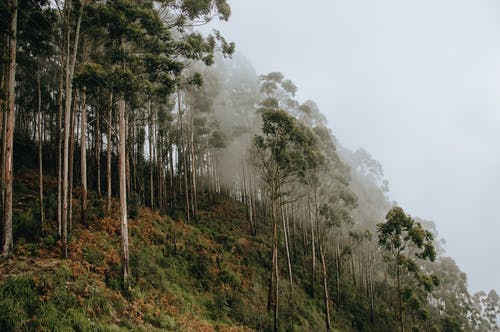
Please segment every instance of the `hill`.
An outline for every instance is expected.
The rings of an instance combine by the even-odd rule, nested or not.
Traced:
[[[98,218],[87,228],[77,223],[73,223],[68,260],[59,259],[60,252],[55,225],[45,225],[41,238],[18,238],[13,259],[0,262],[0,331],[34,330],[39,331],[73,330],[80,331],[111,331],[115,330],[156,331],[239,331],[266,330],[272,323],[272,316],[267,313],[266,294],[270,268],[271,240],[265,236],[268,225],[259,221],[259,235],[251,237],[243,205],[239,202],[222,197],[212,209],[200,211],[199,223],[188,225],[183,218],[164,215],[144,207],[135,207],[131,214],[137,216],[130,221],[131,268],[133,277],[128,292],[123,292],[120,280],[119,221],[116,205],[111,216]],[[287,330],[308,331],[324,329],[321,299],[312,300],[298,285],[294,285],[294,308],[291,301],[284,301],[281,309],[289,319],[283,322]],[[28,200],[32,171],[24,171],[18,183],[18,189],[24,188],[17,201],[27,204],[15,214],[17,233],[28,234],[20,228],[36,228],[35,202]],[[103,214],[104,203],[93,196],[92,207],[97,214]],[[303,275],[297,275],[297,282],[302,282]]]

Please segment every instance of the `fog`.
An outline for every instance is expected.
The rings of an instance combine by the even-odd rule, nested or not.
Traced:
[[[238,51],[248,57],[259,74],[280,70],[299,87],[299,100],[313,99],[328,118],[329,125],[340,142],[350,149],[364,148],[382,163],[390,188],[389,197],[414,216],[435,221],[440,236],[446,239],[445,249],[468,275],[471,290],[500,288],[500,252],[498,242],[500,235],[500,179],[497,175],[500,167],[500,3],[492,0],[453,0],[430,1],[379,0],[319,1],[273,0],[229,1],[233,11],[230,23],[215,24],[229,40],[236,42]]]

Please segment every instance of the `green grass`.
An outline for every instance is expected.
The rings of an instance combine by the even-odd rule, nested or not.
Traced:
[[[259,236],[250,236],[242,205],[233,201],[222,201],[223,209],[230,209],[231,217],[225,217],[225,210],[202,211],[199,224],[188,225],[139,207],[136,218],[130,222],[130,262],[132,274],[130,281],[131,291],[125,294],[121,292],[118,227],[116,219],[96,219],[88,230],[76,224],[72,236],[72,256],[66,261],[59,261],[53,266],[31,266],[15,259],[8,264],[17,268],[18,273],[0,281],[0,331],[172,331],[197,330],[210,325],[216,330],[230,326],[268,332],[272,326],[272,314],[266,311],[270,261],[270,246],[266,225],[261,223]],[[282,331],[322,331],[324,326],[321,299],[311,300],[304,291],[307,274],[296,273],[293,298],[295,305],[291,308],[288,290],[286,264],[283,259],[281,267],[280,313]],[[41,262],[59,251],[53,229],[37,241],[19,240],[16,246],[33,256],[37,256],[42,248],[42,256],[33,259]],[[26,224],[34,223],[34,216],[23,215]]]

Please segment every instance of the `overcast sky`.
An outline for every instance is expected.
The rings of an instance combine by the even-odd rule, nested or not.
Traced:
[[[382,164],[390,184],[390,197],[411,214],[435,222],[441,236],[447,240],[446,251],[468,275],[471,290],[500,288],[500,4],[497,0],[311,0],[307,1],[289,0],[228,0],[233,12],[230,22],[217,26],[253,64],[259,74],[279,70],[299,86],[299,100],[311,99],[317,102],[322,112],[327,115],[330,126],[342,144],[351,149],[365,148]]]

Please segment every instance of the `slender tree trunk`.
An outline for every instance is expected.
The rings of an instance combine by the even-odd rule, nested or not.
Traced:
[[[5,202],[3,206],[4,211],[3,225],[2,256],[7,257],[12,253],[13,247],[12,224],[12,207],[13,199],[12,195],[13,173],[13,137],[15,122],[15,84],[16,62],[17,40],[17,20],[18,0],[10,0],[10,7],[9,48],[9,55],[6,90],[7,92],[7,114],[5,126],[6,126],[6,136],[4,137],[5,145],[4,171],[5,191]]]
[[[71,120],[72,100],[72,82],[76,61],[79,39],[81,20],[83,12],[83,6],[81,6],[77,22],[74,40],[72,57],[70,54],[71,26],[70,24],[71,1],[67,1],[65,4],[65,9],[67,14],[65,23],[66,37],[66,77],[65,84],[66,100],[65,100],[64,133],[63,178],[62,189],[63,193],[62,216],[62,257],[66,259],[68,255],[67,250],[68,222],[69,210],[69,157]]]
[[[268,292],[268,299],[267,308],[269,312],[271,306],[272,304],[273,310],[274,324],[273,328],[275,332],[277,332],[279,328],[278,314],[279,300],[279,279],[278,256],[278,236],[277,211],[277,204],[278,206],[277,197],[278,187],[274,180],[271,186],[270,198],[271,204],[271,215],[272,233],[273,231],[272,240],[272,269],[270,275],[270,282]]]
[[[190,114],[190,157],[191,161],[190,166],[191,177],[192,187],[192,194],[191,196],[193,217],[195,222],[198,223],[197,210],[197,197],[196,174],[195,162],[194,139],[194,118],[193,109],[191,109]]]
[[[329,298],[327,279],[327,272],[325,258],[325,254],[324,252],[321,244],[319,244],[319,248],[322,267],[323,286],[324,292],[325,312],[326,330],[331,332],[331,324]]]
[[[81,143],[80,142],[81,152],[80,162],[81,170],[81,221],[83,225],[88,226],[87,223],[87,173],[86,150],[86,137],[87,123],[86,119],[87,115],[86,108],[86,92],[82,90],[81,105],[81,139],[80,137]]]
[[[403,314],[402,297],[400,271],[399,265],[397,265],[396,268],[397,287],[398,297],[398,304],[399,318],[400,332],[404,332],[404,321]],[[397,261],[399,262],[399,257]]]
[[[292,307],[292,313],[293,311],[293,277],[291,261],[290,255],[289,240],[287,226],[287,220],[286,211],[284,207],[283,206],[281,207],[282,211],[282,218],[283,230],[285,242],[285,246],[287,258],[287,262],[289,275],[290,289],[290,304]]]
[[[108,120],[107,135],[107,210],[108,216],[111,212],[111,208],[112,200],[111,202],[112,186],[111,160],[112,142],[112,132],[111,134],[112,128],[112,120],[113,100],[113,96],[111,93],[110,97],[111,101],[109,108]]]
[[[369,270],[369,280],[370,300],[370,320],[372,325],[372,329],[373,331],[374,319],[374,291],[373,272],[373,265],[372,260],[370,257]]]
[[[274,259],[273,260],[274,264],[273,269],[275,276],[275,287],[274,316],[274,332],[278,332],[279,328],[279,317],[278,313],[279,303],[279,279],[278,256],[278,231],[276,211],[276,204],[274,196],[271,204],[273,204],[272,208],[273,230],[273,255]]]
[[[336,302],[338,308],[340,305],[340,288],[341,290],[340,283],[340,252],[339,237],[337,232],[336,231],[335,238],[335,254],[336,274],[336,288],[337,292],[336,293],[337,297],[337,301]]]
[[[314,288],[315,280],[316,260],[315,237],[314,229],[315,227],[313,218],[312,214],[312,210],[310,213],[310,218],[311,238],[312,249],[311,253],[312,257],[311,272],[311,292],[310,294],[313,299],[314,297]],[[311,211],[311,203],[309,199],[309,207]],[[314,213],[316,209],[315,207],[314,211]]]
[[[126,133],[125,108],[125,102],[122,96],[117,104],[119,115],[119,170],[118,168],[119,176],[120,204],[121,243],[122,278],[125,291],[128,290],[128,279],[130,274],[129,259],[128,227],[127,212],[127,198],[126,175],[126,161],[127,157],[126,152]]]
[[[187,154],[184,139],[183,121],[182,117],[181,98],[179,88],[178,88],[177,92],[179,120],[180,128],[180,149],[182,153],[183,169],[184,188],[185,198],[185,211],[188,224],[190,221],[190,200],[189,196],[188,175]]]
[[[58,111],[58,132],[57,136],[58,144],[58,181],[57,204],[57,213],[58,235],[62,241],[62,183],[63,163],[62,159],[63,137],[63,97],[64,77],[64,73],[61,68],[59,79],[59,91],[58,102],[59,106]],[[64,53],[62,51],[61,63],[65,63]]]
[[[68,232],[72,231],[73,221],[73,199],[74,177],[74,159],[75,137],[75,128],[77,128],[77,138],[78,136],[78,132],[79,124],[77,124],[76,109],[76,102],[79,98],[79,93],[80,92],[76,91],[76,98],[73,99],[72,106],[72,116],[70,128],[70,136],[69,143],[70,141],[69,162],[69,172],[68,195]]]
[[[355,269],[354,256],[354,248],[353,246],[351,237],[349,235],[349,246],[351,250],[350,251],[350,267],[352,276],[352,280],[355,287],[357,284],[356,273]]]
[[[44,121],[41,102],[41,84],[39,64],[38,63],[37,74],[37,83],[38,105],[38,113],[39,117],[38,132],[39,139],[38,144],[39,178],[39,201],[40,223],[40,229],[42,235],[45,221],[44,222],[45,217],[44,213],[43,184],[43,131]]]
[[[176,199],[176,194],[175,181],[174,176],[175,178],[174,169],[173,148],[172,144],[170,144],[168,153],[170,172],[170,186],[171,194],[169,198],[170,206],[173,210]]]
[[[153,179],[154,175],[154,168],[155,166],[153,148],[154,143],[153,140],[153,116],[152,103],[153,102],[149,101],[150,124],[149,125],[149,144],[150,166],[150,200],[151,208],[154,209],[154,183]]]
[[[97,178],[97,193],[99,198],[101,198],[101,167],[100,162],[101,150],[102,138],[101,140],[100,121],[100,114],[98,109],[96,109],[96,122],[95,126],[96,144],[96,156]]]
[[[64,128],[63,161],[62,193],[62,246],[62,257],[66,259],[68,255],[67,250],[67,237],[68,233],[67,229],[68,225],[68,188],[69,166],[69,138],[70,132],[71,110],[71,100],[72,94],[70,68],[71,63],[70,52],[70,15],[71,11],[70,7],[71,1],[67,1],[65,4],[67,13],[65,25],[66,35],[66,59],[65,97]]]
[[[130,155],[130,151],[129,147],[127,150],[127,146],[130,147],[129,141],[130,141],[127,135],[128,134],[129,124],[128,117],[125,116],[125,127],[127,131],[125,135],[125,141],[126,151],[129,151],[128,152],[125,158],[125,163],[126,177],[125,175],[126,183],[126,192],[130,195],[132,194],[131,185],[131,171],[129,153]]]
[[[4,104],[0,104],[1,117],[0,115],[0,133],[1,137],[0,160],[0,165],[5,165],[5,160],[6,144],[5,144],[7,116],[7,102],[6,99]],[[5,167],[0,167],[0,252],[3,236],[3,221],[4,217],[5,197]],[[7,83],[6,81],[8,76],[9,67],[4,65],[3,67],[1,80],[0,85],[0,91],[4,91],[6,89]],[[8,49],[8,35],[4,35],[4,48],[2,51],[2,57],[7,57]]]

